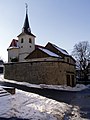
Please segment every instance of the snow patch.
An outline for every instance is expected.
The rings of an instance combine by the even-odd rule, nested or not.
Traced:
[[[22,85],[24,85],[28,87],[40,88],[44,88],[53,89],[60,90],[73,91],[80,91],[85,89],[89,87],[90,87],[89,85],[86,86],[82,84],[78,84],[74,87],[72,87],[64,85],[53,85],[39,84],[39,85],[27,83],[28,82],[19,82],[12,80],[4,79],[4,76],[2,75],[0,75],[0,81],[4,81],[17,84]]]
[[[0,100],[0,117],[9,118],[14,117],[26,119],[39,120],[51,120],[64,119],[66,117],[67,119],[67,116],[70,120],[74,120],[72,118],[72,111],[74,115],[73,115],[75,119],[75,116],[77,116],[76,118],[77,120],[81,117],[80,116],[78,112],[78,109],[74,107],[73,111],[72,108],[72,106],[67,104],[58,102],[54,100],[49,99],[36,94],[25,92],[20,90],[16,90],[16,94],[14,95],[9,96],[5,97],[1,97]]]
[[[36,94],[32,93],[26,92],[16,89],[16,94],[14,95],[12,95],[0,97],[0,117],[9,118],[14,117],[26,119],[38,120],[62,120],[60,119],[69,120],[82,120],[79,113],[79,108],[76,106],[72,106],[62,102],[58,102],[54,100],[46,98]],[[69,90],[85,88],[85,86],[83,85],[78,85],[74,88],[69,87],[65,86],[46,85],[33,85],[28,83],[12,81],[3,78],[3,75],[0,75],[0,81],[4,81],[11,82],[18,84],[20,84],[32,87],[47,88],[52,89]],[[1,87],[0,87],[1,90],[3,88]]]

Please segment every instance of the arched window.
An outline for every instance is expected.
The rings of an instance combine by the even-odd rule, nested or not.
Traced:
[[[30,37],[29,39],[29,43],[32,43],[32,41]]]
[[[21,42],[22,44],[24,41],[22,37]]]

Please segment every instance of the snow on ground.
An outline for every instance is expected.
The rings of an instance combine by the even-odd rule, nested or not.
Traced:
[[[54,100],[46,98],[36,94],[26,92],[19,90],[16,89],[16,93],[15,95],[7,96],[0,97],[0,117],[9,118],[14,117],[27,119],[38,120],[63,120],[61,119],[65,120],[69,119],[70,120],[79,120],[81,119],[79,115],[79,110],[78,108],[74,106],[74,107],[70,105],[63,103],[58,102]]]
[[[11,95],[0,97],[0,117],[9,118],[14,117],[27,119],[38,120],[85,120],[81,118],[79,112],[79,108],[76,106],[69,105],[65,103],[61,102],[58,102],[54,100],[43,97],[39,95],[27,92],[26,92],[16,89],[16,93],[15,95]],[[85,88],[85,86],[78,86],[74,88],[63,86],[55,86],[39,85],[34,85],[27,83],[17,82],[10,80],[12,81],[7,80],[3,78],[3,75],[0,75],[0,81],[3,81],[14,82],[14,83],[26,85],[32,87],[37,87],[42,88],[44,87],[58,89],[73,90],[73,89],[77,90],[78,87],[80,91],[82,87],[83,88]],[[2,89],[1,87],[0,90]]]
[[[72,87],[64,85],[53,85],[39,84],[41,85],[32,84],[25,82],[19,82],[12,80],[4,79],[4,76],[2,75],[0,75],[0,81],[4,81],[14,83],[21,85],[25,85],[29,87],[42,88],[54,89],[61,90],[74,91],[80,91],[87,88],[89,87],[82,84],[78,84],[74,87]]]

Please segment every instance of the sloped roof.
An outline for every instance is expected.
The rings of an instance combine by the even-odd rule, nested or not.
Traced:
[[[14,39],[13,39],[9,47],[18,47],[18,40]]]
[[[34,55],[36,51],[37,53],[38,49],[40,51],[45,55],[45,54],[49,57],[51,57],[62,58],[62,57],[51,51],[42,46],[38,45],[35,45],[35,50],[26,57],[25,59],[31,59],[33,57],[31,57],[33,53]],[[40,58],[42,57],[40,56],[39,56]],[[44,57],[43,55],[42,58]],[[45,57],[46,57],[47,56],[45,56]],[[38,57],[37,56],[37,58],[38,58]]]
[[[31,29],[29,25],[28,15],[26,11],[26,15],[23,28],[22,30],[22,34],[21,32],[17,37],[19,37],[21,35],[25,34],[30,35],[34,37],[37,37],[35,35],[31,33]]]
[[[37,48],[50,56],[55,57],[60,57],[58,58],[62,57],[53,52],[49,50],[43,46],[39,45],[35,45],[36,50]]]
[[[18,37],[25,34],[30,35],[34,37],[37,37],[35,35],[29,32],[24,32],[20,33],[17,37]]]
[[[38,48],[46,48],[44,46],[40,45],[35,45],[35,49]]]
[[[70,57],[74,60],[75,63],[77,61],[70,55],[69,54],[66,50],[59,47],[54,44],[52,44],[53,46],[63,54]]]
[[[61,58],[62,57],[54,53],[47,49],[39,47],[38,49],[42,51],[52,57],[57,57]]]
[[[66,50],[59,47],[54,44],[53,44],[49,42],[48,42],[46,46],[44,47],[55,53],[61,56],[63,55],[71,58],[76,62],[74,58],[70,55],[69,54]]]
[[[49,42],[48,42],[46,46],[45,45],[46,49],[48,45],[49,44],[55,48],[55,49],[59,51],[63,54],[68,56],[69,54],[67,51],[57,46],[56,45]]]
[[[15,48],[19,48],[18,44],[18,40],[14,39],[13,39],[8,49]]]
[[[65,55],[69,55],[69,53],[65,50],[59,47],[54,44],[52,44],[55,48]]]
[[[31,30],[29,25],[28,16],[26,12],[25,22],[24,23],[23,29],[25,33],[26,31],[26,33],[29,32],[31,33]]]

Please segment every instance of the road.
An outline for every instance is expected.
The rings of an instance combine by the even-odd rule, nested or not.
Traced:
[[[1,85],[4,85],[14,87],[18,89],[19,89],[29,92],[35,93],[43,96],[46,97],[56,100],[60,102],[64,102],[68,104],[79,106],[80,110],[80,114],[82,118],[88,118],[86,119],[90,120],[90,88],[80,91],[77,92],[73,91],[74,92],[70,91],[58,90],[43,88],[44,89],[38,88],[33,88],[27,87],[23,85],[19,85],[12,83],[4,82],[0,82]]]

